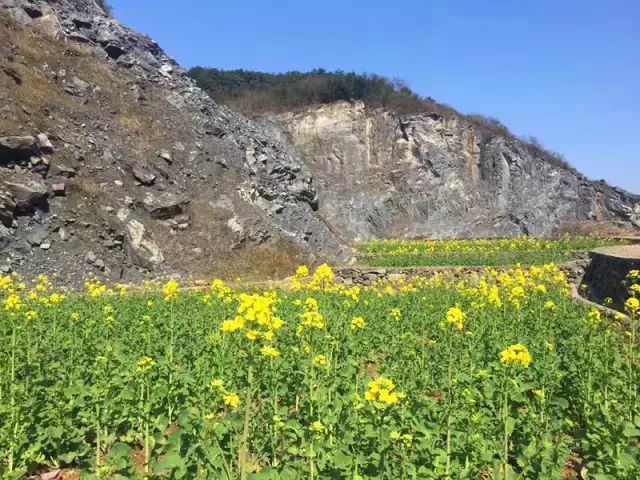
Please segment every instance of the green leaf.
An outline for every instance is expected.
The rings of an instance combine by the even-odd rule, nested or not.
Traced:
[[[159,459],[155,464],[154,470],[157,472],[160,472],[164,470],[173,470],[177,468],[184,468],[185,464],[184,460],[179,453],[175,452],[170,452]]]
[[[640,428],[635,427],[632,423],[628,422],[626,422],[623,428],[623,435],[628,438],[631,438],[640,437]]]
[[[347,454],[339,450],[334,453],[333,458],[333,462],[336,467],[342,470],[345,470],[350,468],[352,464],[352,457],[348,454]]]

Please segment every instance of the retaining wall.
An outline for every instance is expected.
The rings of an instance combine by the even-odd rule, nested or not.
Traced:
[[[602,247],[591,252],[591,261],[585,272],[583,282],[588,288],[588,298],[593,301],[601,303],[608,297],[612,299],[614,308],[621,309],[629,295],[626,286],[622,284],[630,271],[636,269],[640,270],[640,246],[626,247]]]

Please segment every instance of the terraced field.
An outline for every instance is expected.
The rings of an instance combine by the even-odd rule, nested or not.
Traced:
[[[517,238],[456,240],[379,240],[361,243],[355,246],[360,255],[360,263],[367,266],[386,267],[435,266],[465,265],[470,266],[490,266],[523,264],[528,265],[541,265],[552,262],[559,263],[572,260],[577,252],[586,252],[597,247],[626,244],[626,240],[595,237],[572,237],[566,236],[555,239],[540,239],[525,236]]]

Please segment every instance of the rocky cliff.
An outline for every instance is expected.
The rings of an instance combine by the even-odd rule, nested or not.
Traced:
[[[329,258],[343,257],[345,252],[317,214],[318,200],[309,170],[289,144],[280,142],[260,125],[211,101],[151,39],[127,29],[105,13],[93,0],[0,0],[0,259],[0,269],[21,271],[30,274],[55,272],[73,282],[91,270],[120,280],[138,277],[151,270],[155,273],[229,274],[276,274],[314,256]]]
[[[213,102],[152,39],[129,30],[107,14],[94,0],[0,0],[0,272],[57,273],[63,282],[78,283],[89,271],[123,281],[154,274],[279,275],[297,263],[322,259],[348,259],[348,242],[364,238],[423,235],[434,236],[546,234],[566,222],[591,219],[628,220],[638,198],[601,183],[592,183],[575,172],[552,165],[510,138],[483,135],[461,118],[432,115],[405,117],[355,104],[341,103],[253,121]]]
[[[446,237],[513,235],[547,235],[570,224],[592,221],[614,221],[624,226],[639,220],[633,209],[640,197],[600,182],[594,182],[546,154],[515,138],[490,132],[461,115],[430,114],[406,116],[379,109],[370,109],[360,102],[339,102],[266,118],[262,121],[297,149],[312,173],[318,194],[320,215],[346,242],[381,237],[415,236]]]

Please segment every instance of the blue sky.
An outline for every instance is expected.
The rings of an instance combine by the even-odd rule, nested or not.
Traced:
[[[448,104],[465,113],[480,113],[498,118],[516,134],[537,136],[548,148],[563,153],[572,164],[592,179],[603,179],[640,194],[640,0],[407,0],[400,2],[373,0],[324,0],[320,1],[282,0],[110,0],[117,18],[132,28],[149,34],[185,67],[200,65],[226,69],[241,68],[274,72],[322,68],[374,73],[402,78],[417,92]]]

